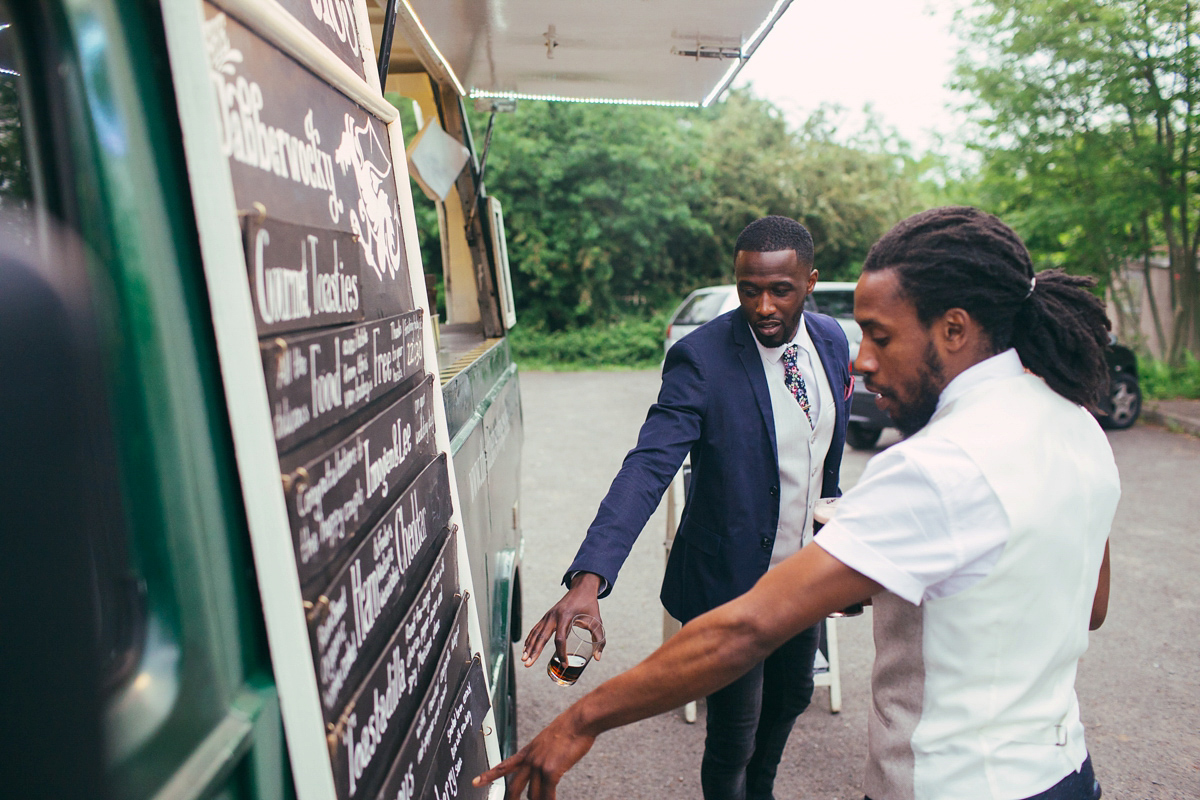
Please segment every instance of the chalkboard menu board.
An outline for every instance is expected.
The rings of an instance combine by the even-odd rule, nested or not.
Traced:
[[[350,0],[277,0],[281,6],[300,22],[361,77],[365,76],[363,63],[364,49],[359,40],[359,27],[357,23],[356,4]]]
[[[304,257],[308,257],[310,282],[319,271],[328,281],[328,290],[345,312],[356,302],[369,319],[414,308],[397,201],[397,191],[387,128],[382,122],[235,19],[206,4],[206,41],[220,127],[221,147],[228,160],[239,213],[254,220],[247,228],[247,268],[252,272],[262,271],[262,288],[279,294],[260,295],[255,307],[269,311],[262,324],[307,319],[299,293]],[[310,296],[309,315],[315,315],[315,297]]]
[[[439,737],[421,797],[425,800],[473,800],[487,796],[487,787],[472,787],[471,780],[489,768],[482,737],[476,732],[490,706],[484,681],[481,661],[475,657],[462,682]]]
[[[379,95],[366,37],[370,32],[364,0],[266,0],[254,4],[201,0],[202,31],[175,5],[163,4],[172,55],[202,53],[212,102],[201,119],[194,108],[203,90],[179,98],[213,314],[286,732],[292,745],[304,742],[307,763],[290,747],[297,776],[316,761],[315,782],[296,779],[298,795],[342,800],[472,796],[468,776],[487,767],[483,721],[489,710],[485,677],[472,647],[470,573],[458,525],[448,431],[439,429],[443,404],[432,361],[420,268],[407,262],[405,235],[416,236],[412,213],[398,205],[407,168],[392,157],[404,153],[395,116]],[[218,226],[207,215],[217,206],[225,210]],[[172,63],[178,87],[189,75]],[[253,414],[240,407],[244,396],[253,396]]]

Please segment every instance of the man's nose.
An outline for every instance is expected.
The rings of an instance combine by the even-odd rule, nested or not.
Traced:
[[[870,375],[875,373],[878,369],[878,363],[876,358],[870,352],[868,347],[861,345],[856,359],[854,363],[854,368],[859,372],[865,375]]]
[[[760,316],[768,316],[774,313],[775,309],[774,303],[768,292],[764,292],[759,297],[756,310]]]

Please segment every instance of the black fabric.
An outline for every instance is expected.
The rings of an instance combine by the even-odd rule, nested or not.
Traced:
[[[1079,770],[1068,775],[1050,789],[1025,799],[1026,800],[1100,800],[1102,793],[1101,787],[1095,777],[1089,754]],[[868,796],[863,800],[872,800]]]
[[[814,689],[812,666],[819,640],[820,628],[819,624],[793,637],[744,676],[708,697],[706,702],[707,726],[705,748],[701,770],[701,783],[705,800],[773,800],[773,786],[779,762],[796,719],[810,704]]]

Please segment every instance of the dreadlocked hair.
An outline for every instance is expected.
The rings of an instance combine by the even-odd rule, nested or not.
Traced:
[[[899,223],[872,247],[863,265],[863,271],[896,270],[903,292],[914,305],[921,324],[927,325],[953,307],[963,309],[982,326],[990,340],[994,354],[1013,346],[1027,369],[1044,379],[1049,387],[1068,400],[1094,410],[1099,399],[1107,393],[1109,381],[1105,355],[1110,324],[1101,301],[1088,290],[1097,284],[1093,278],[1071,276],[1056,268],[1034,274],[1031,258],[1019,236],[998,218],[974,208],[958,206],[926,210]]]

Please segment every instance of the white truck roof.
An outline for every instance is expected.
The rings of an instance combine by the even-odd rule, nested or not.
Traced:
[[[464,95],[475,97],[505,97],[671,105],[707,105],[727,87],[789,5],[791,0],[610,0],[599,2],[563,2],[559,0],[399,0],[398,33],[393,43],[390,72],[410,72],[423,67],[449,81]],[[369,7],[377,42],[387,0],[375,0]]]

